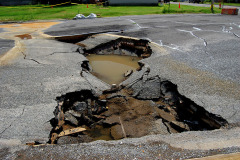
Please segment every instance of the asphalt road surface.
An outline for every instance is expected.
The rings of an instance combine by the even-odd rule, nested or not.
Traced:
[[[39,29],[31,32],[32,39],[24,39],[16,38],[13,34],[29,34],[28,28],[13,33],[5,28],[6,32],[0,32],[1,37],[15,41],[15,47],[1,57],[0,76],[0,145],[1,151],[0,158],[5,159],[32,159],[36,158],[41,159],[181,159],[192,158],[218,154],[226,154],[240,151],[240,130],[239,126],[240,118],[240,56],[239,52],[240,42],[240,23],[239,16],[217,15],[205,15],[188,14],[184,15],[160,15],[126,16],[120,17],[62,21],[57,21],[57,24],[43,31]],[[78,46],[69,43],[59,42],[50,37],[55,36],[65,36],[86,34],[90,33],[107,33],[116,36],[126,36],[149,40],[154,54],[149,58],[142,60],[150,69],[150,76],[157,75],[176,84],[180,93],[190,99],[210,112],[221,116],[229,122],[230,127],[212,131],[202,131],[186,132],[168,135],[152,135],[140,138],[126,139],[115,141],[98,141],[90,143],[65,145],[53,145],[37,147],[28,147],[24,143],[36,141],[47,142],[51,127],[49,121],[53,116],[53,110],[57,104],[55,98],[63,94],[84,89],[92,89],[99,93],[110,86],[90,75],[84,78],[80,76],[81,64],[86,58],[77,52]],[[101,43],[107,39],[101,38],[89,41],[95,43]],[[125,83],[132,81],[138,74],[133,74]],[[3,48],[5,43],[0,43]],[[102,37],[110,36],[102,34]]]

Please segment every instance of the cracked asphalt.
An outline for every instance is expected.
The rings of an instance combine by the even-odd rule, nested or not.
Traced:
[[[185,15],[158,15],[128,16],[107,18],[61,21],[51,22],[52,24],[42,24],[42,27],[21,29],[25,24],[14,24],[5,27],[0,24],[0,37],[5,40],[0,41],[0,47],[8,47],[4,52],[1,48],[0,65],[0,137],[1,159],[32,159],[37,157],[41,159],[132,159],[178,159],[193,158],[211,155],[232,153],[240,151],[240,117],[240,56],[239,52],[240,42],[240,23],[239,16],[217,15],[203,15],[187,14]],[[152,57],[142,60],[150,69],[150,76],[156,75],[177,84],[179,92],[212,113],[220,115],[230,123],[230,127],[212,131],[198,131],[167,135],[152,135],[140,138],[126,139],[115,141],[98,141],[84,144],[31,147],[25,146],[25,143],[34,141],[47,142],[51,128],[49,121],[53,116],[53,110],[57,104],[55,98],[63,94],[83,89],[93,89],[98,93],[110,87],[90,74],[80,77],[81,64],[86,58],[77,52],[78,45],[56,41],[51,37],[87,34],[90,33],[103,33],[99,36],[125,36],[151,40]],[[20,39],[13,35],[31,33],[32,39]],[[137,78],[139,74],[135,73],[123,83],[127,83]],[[92,38],[91,41],[104,42],[105,38]],[[37,22],[36,26],[41,24]]]

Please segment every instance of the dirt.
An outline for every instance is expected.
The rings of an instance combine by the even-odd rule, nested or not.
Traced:
[[[6,65],[10,63],[13,60],[20,56],[22,56],[22,54],[24,50],[24,41],[25,39],[40,38],[51,38],[51,36],[44,34],[43,31],[44,30],[52,26],[61,23],[59,22],[34,22],[32,23],[17,23],[0,25],[0,28],[3,28],[5,32],[1,32],[0,35],[0,37],[4,39],[8,39],[15,40],[15,47],[14,47],[6,53],[0,57],[0,65]]]
[[[93,116],[89,116],[89,110],[86,116],[92,120],[90,123],[84,122],[81,123],[81,127],[88,129],[85,131],[76,137],[76,138],[90,136],[81,142],[89,141],[89,139],[96,140],[102,139],[103,140],[115,140],[130,137],[141,137],[149,134],[155,124],[155,120],[158,115],[154,106],[151,101],[138,100],[129,96],[129,95],[122,90],[119,92],[117,92],[116,96],[111,94],[103,94],[99,100],[105,101],[103,100],[107,99],[107,102],[104,108],[108,109],[97,116],[95,116],[99,119],[94,118],[94,112],[92,112]],[[71,124],[72,120],[68,121],[65,120],[61,130],[66,130],[76,125],[72,123]],[[56,130],[51,132],[54,133],[59,132]],[[66,108],[63,110],[66,110],[64,114],[68,112]],[[68,99],[68,103],[73,100]],[[64,102],[60,102],[64,107]],[[70,102],[70,104],[75,104],[75,102]],[[98,102],[94,101],[95,105]],[[63,141],[62,138],[60,138],[61,142]]]
[[[23,55],[21,54],[24,53],[26,49],[24,43],[23,43],[19,41],[15,41],[15,47],[14,47],[2,56],[0,58],[0,65],[6,65],[8,64],[13,60]]]
[[[15,37],[18,37],[22,39],[32,39],[32,36],[29,34],[24,34],[20,35],[16,35]]]
[[[127,137],[141,137],[145,135],[147,135],[153,124],[154,116],[154,109],[148,106],[150,106],[150,102],[148,101],[143,101],[134,99],[130,97],[126,98],[128,99],[121,98],[115,97],[117,98],[110,99],[107,104],[108,108],[109,108],[108,111],[104,112],[102,115],[107,117],[105,121],[103,121],[103,124],[112,125],[111,130],[111,134],[114,140],[115,139],[121,139]],[[124,137],[124,131],[126,135]]]
[[[4,28],[6,32],[2,32],[0,35],[2,35],[0,36],[6,39],[13,39],[15,36],[16,35],[30,34],[37,33],[36,38],[41,36],[42,37],[50,37],[47,35],[43,34],[43,32],[42,31],[52,26],[61,23],[59,22],[35,22],[31,23],[16,23],[10,24],[0,25],[0,28]]]
[[[76,142],[80,143],[98,140],[117,140],[125,138],[136,138],[153,134],[166,134],[177,133],[187,131],[208,130],[217,129],[228,124],[223,118],[208,112],[203,108],[185,97],[179,94],[175,85],[170,82],[164,81],[159,84],[159,79],[155,77],[153,78],[146,79],[145,85],[140,86],[138,94],[142,99],[135,97],[134,84],[141,83],[142,79],[132,85],[133,89],[129,86],[116,86],[109,90],[104,91],[102,95],[95,95],[89,90],[84,90],[77,92],[73,92],[57,97],[58,105],[54,112],[55,117],[51,120],[53,128],[50,134],[50,143],[58,143],[58,139],[61,143],[71,143]],[[152,87],[156,88],[158,87],[153,85],[160,85],[161,91],[161,95],[156,99],[157,94],[153,93],[154,99],[151,99],[148,94],[144,100],[145,93],[140,90],[145,90],[150,85],[147,83],[152,83]],[[86,131],[80,132],[75,132],[71,135],[71,140],[62,137],[58,138],[59,132],[68,132],[68,129],[73,129],[76,127],[86,129]],[[167,101],[163,98],[167,95]]]

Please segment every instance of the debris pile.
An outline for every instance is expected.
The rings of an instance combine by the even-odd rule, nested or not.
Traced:
[[[93,91],[89,90],[84,90],[77,92],[67,93],[67,94],[57,98],[58,105],[56,107],[54,113],[55,117],[51,121],[53,128],[50,134],[50,143],[70,143],[75,142],[79,143],[83,142],[87,142],[99,139],[110,140],[115,140],[130,137],[140,137],[152,134],[164,134],[177,133],[185,131],[200,130],[208,130],[217,129],[223,126],[227,125],[227,121],[222,118],[221,117],[208,112],[203,107],[199,106],[192,101],[178,93],[176,85],[168,81],[163,81],[157,76],[155,77],[143,77],[136,81],[126,86],[114,86],[112,89],[104,91],[102,95],[98,96],[94,95]],[[61,140],[62,137],[69,135],[76,141],[68,142]]]
[[[81,132],[87,130],[83,127],[78,127],[84,125],[89,126],[93,125],[95,121],[99,119],[98,116],[101,112],[105,110],[106,106],[106,103],[103,99],[102,101],[97,98],[90,90],[80,90],[82,91],[69,93],[63,96],[59,97],[57,97],[57,100],[58,104],[53,112],[55,117],[50,121],[53,127],[51,134],[50,143],[52,144],[56,143],[57,139],[65,135],[70,135]]]

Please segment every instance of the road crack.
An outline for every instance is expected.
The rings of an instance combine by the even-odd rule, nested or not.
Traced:
[[[185,52],[183,50],[179,49],[180,47],[174,44],[167,45],[163,44],[162,40],[159,40],[160,43],[159,44],[160,46],[169,48],[175,50],[177,50],[181,52]]]
[[[137,29],[144,29],[151,28],[155,28],[153,27],[143,27],[133,20],[131,19],[126,19],[131,22],[139,28]]]
[[[229,27],[229,29],[226,29],[226,26],[222,26],[222,32],[231,34],[238,38],[240,38],[240,36],[237,34],[231,31],[233,28],[234,27]]]
[[[2,138],[3,133],[7,131],[5,130],[8,130],[13,124],[17,119],[21,118],[25,111],[25,106],[24,106],[20,115],[13,120],[10,125],[3,130],[0,134],[0,138]]]
[[[206,48],[208,44],[206,40],[205,39],[200,37],[193,33],[194,31],[190,31],[178,29],[178,31],[189,33],[194,37],[198,39],[202,40],[205,47]],[[194,27],[192,28],[196,30],[195,31],[201,31],[201,29]]]
[[[17,42],[21,45],[17,47],[19,51],[23,56],[24,61],[25,60],[29,60],[37,63],[38,64],[43,64],[38,61],[34,59],[30,58],[31,59],[27,58],[27,55],[23,52],[25,51],[22,51],[20,46],[24,46],[23,45],[19,40]]]

